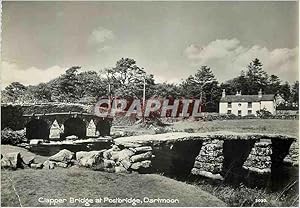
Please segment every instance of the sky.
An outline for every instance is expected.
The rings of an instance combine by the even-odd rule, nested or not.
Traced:
[[[2,88],[15,80],[27,85],[48,81],[58,76],[71,66],[82,66],[82,71],[92,70],[99,71],[103,69],[115,66],[116,61],[123,57],[133,58],[145,71],[154,75],[156,82],[177,83],[195,73],[203,65],[209,65],[219,82],[223,82],[240,74],[254,58],[259,58],[263,64],[264,70],[271,74],[275,74],[283,80],[292,82],[298,79],[298,2],[292,2],[2,2],[2,67]]]

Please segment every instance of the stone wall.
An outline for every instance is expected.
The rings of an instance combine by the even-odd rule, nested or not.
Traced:
[[[272,143],[270,142],[258,142],[256,143],[255,143],[253,148],[252,148],[250,153],[248,157],[243,166],[244,168],[254,172],[261,173],[271,173],[271,167],[272,163],[271,159],[272,153]]]
[[[194,167],[191,171],[191,174],[204,176],[216,179],[224,179],[221,175],[224,157],[223,154],[223,142],[222,140],[218,140],[214,139],[216,140],[210,140],[203,142],[199,155],[197,156],[195,160]]]
[[[298,166],[299,164],[299,142],[295,141],[291,144],[289,151],[289,152],[285,158],[284,157],[284,162],[288,163],[294,166]]]

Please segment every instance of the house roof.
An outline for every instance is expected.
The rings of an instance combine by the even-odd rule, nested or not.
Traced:
[[[268,101],[273,101],[274,99],[274,94],[265,94],[264,96],[263,94],[261,98],[258,97],[258,95],[226,95],[226,96],[221,98],[220,102],[251,102]]]

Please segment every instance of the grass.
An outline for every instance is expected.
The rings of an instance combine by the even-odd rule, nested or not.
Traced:
[[[164,133],[172,131],[181,132],[191,132],[189,133],[198,132],[227,131],[237,132],[268,133],[276,133],[285,134],[298,137],[299,127],[299,120],[291,120],[269,119],[241,119],[239,120],[227,120],[201,121],[185,120],[172,123],[172,125],[167,127],[160,127],[157,129],[150,128],[146,128],[140,125],[127,126],[119,127],[113,127],[112,132],[116,130],[120,130],[125,132],[126,136],[151,134]]]
[[[223,201],[229,206],[236,206],[243,207],[241,206],[251,207],[255,206],[256,207],[298,207],[299,199],[298,180],[293,181],[280,191],[271,191],[266,188],[251,188],[241,184],[238,186],[233,186],[219,182],[219,183],[215,181],[213,182],[208,179],[201,178],[190,183],[198,186],[202,189],[216,196]]]
[[[198,187],[174,180],[163,176],[152,174],[115,174],[93,171],[74,167],[67,169],[57,168],[53,170],[33,170],[29,169],[13,171],[2,171],[1,182],[2,182],[1,199],[1,206],[31,206],[49,206],[49,204],[44,204],[37,201],[40,197],[56,199],[54,198],[67,199],[67,202],[60,204],[56,204],[56,206],[85,206],[81,203],[70,203],[70,197],[77,198],[87,198],[92,199],[108,197],[114,198],[118,197],[123,198],[138,198],[142,200],[144,197],[155,198],[161,198],[178,199],[179,203],[172,204],[158,203],[151,204],[147,203],[139,204],[136,206],[225,206],[225,203],[208,193],[202,190]],[[99,204],[93,203],[89,205],[93,206],[132,206],[131,203],[122,202],[115,204],[103,203]]]
[[[221,131],[223,130],[237,132],[241,132],[264,133],[276,133],[285,134],[293,136],[298,136],[299,128],[299,120],[290,120],[268,119],[243,119],[239,120],[217,120],[204,122],[202,121],[188,121],[190,120],[175,122],[173,128],[177,131],[185,131],[202,132]]]

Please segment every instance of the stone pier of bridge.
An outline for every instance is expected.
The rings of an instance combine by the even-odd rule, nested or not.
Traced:
[[[244,171],[252,172],[259,175],[267,175],[281,168],[284,163],[294,166],[298,166],[298,139],[292,136],[277,134],[241,133],[229,132],[189,133],[171,133],[152,135],[147,135],[119,138],[115,139],[115,143],[129,148],[148,145],[152,146],[155,157],[152,162],[152,171],[172,175],[189,175],[202,176],[214,179],[218,179],[222,180],[228,176],[233,175],[241,175]]]

